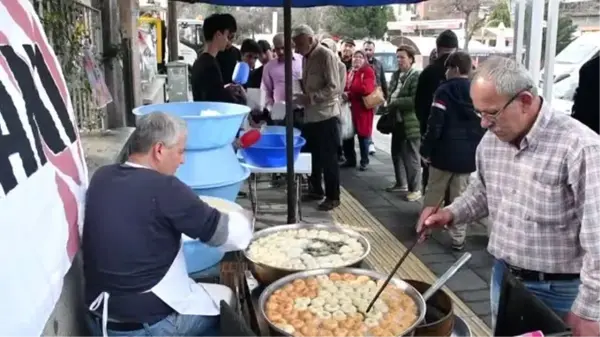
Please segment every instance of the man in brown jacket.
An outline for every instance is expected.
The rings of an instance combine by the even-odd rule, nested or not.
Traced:
[[[340,102],[341,84],[337,58],[333,52],[321,45],[315,37],[313,30],[308,25],[299,25],[293,29],[292,36],[297,52],[304,56],[303,72],[302,79],[303,93],[295,95],[294,100],[296,104],[305,107],[304,116],[304,133],[312,159],[312,172],[310,180],[310,192],[307,198],[313,200],[325,200],[319,204],[319,210],[328,211],[340,205],[339,169],[337,152],[340,140],[339,126]],[[324,176],[325,186],[323,191],[322,176]]]

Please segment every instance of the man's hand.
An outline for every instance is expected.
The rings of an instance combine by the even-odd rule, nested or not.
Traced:
[[[588,320],[580,317],[575,314],[571,312],[566,315],[565,322],[568,324],[572,331],[572,335],[575,337],[592,336],[600,336],[600,322]]]
[[[295,94],[293,98],[293,104],[297,105],[298,106],[304,106],[308,105],[310,101],[308,95],[300,93],[296,94]]]
[[[343,98],[341,99],[345,102],[347,102],[349,99],[348,92],[344,92],[341,97]]]
[[[423,162],[424,163],[427,165],[428,165],[432,162],[431,161],[429,158],[421,157],[421,159]]]
[[[432,229],[442,228],[447,225],[451,224],[453,220],[453,215],[449,210],[445,209],[439,209],[438,212],[434,213],[436,207],[425,207],[421,213],[417,226],[417,233],[422,233],[421,237],[418,239],[422,242],[430,233]]]

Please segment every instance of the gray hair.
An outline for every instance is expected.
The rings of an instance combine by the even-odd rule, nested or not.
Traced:
[[[129,150],[129,154],[139,154],[146,153],[157,143],[162,142],[168,147],[176,145],[181,135],[186,132],[187,128],[185,121],[178,117],[167,114],[163,112],[153,112],[138,118],[136,127],[130,139]]]
[[[301,35],[314,36],[315,34],[312,28],[309,26],[305,24],[300,24],[292,29],[292,38],[295,38]]]
[[[521,64],[510,58],[505,57],[493,56],[486,60],[478,66],[473,75],[473,80],[480,78],[492,81],[498,94],[506,96],[513,96],[524,90],[529,90],[533,95],[537,96],[538,92],[537,86],[527,69]]]
[[[279,43],[277,42],[284,43],[284,34],[282,33],[278,33],[274,35],[272,41],[274,45]]]

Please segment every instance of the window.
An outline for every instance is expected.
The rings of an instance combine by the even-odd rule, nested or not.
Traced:
[[[374,56],[376,58],[381,62],[383,66],[384,72],[393,72],[397,70],[398,69],[396,53],[375,53]]]

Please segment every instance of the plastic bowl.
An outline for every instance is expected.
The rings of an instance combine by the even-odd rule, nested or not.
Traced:
[[[208,186],[230,182],[236,179],[242,178],[246,173],[244,169],[240,164],[231,144],[223,147],[207,150],[189,150],[184,153],[185,161],[179,167],[175,174],[181,181],[190,186]]]
[[[223,258],[225,253],[218,248],[209,246],[196,240],[184,240],[183,245],[183,249],[186,262],[186,266],[188,274],[196,273],[211,267],[220,262]]]
[[[265,126],[263,130],[262,131],[263,134],[276,134],[285,135],[286,133],[286,127],[284,126],[280,126],[272,125],[270,126]],[[294,137],[299,137],[301,136],[301,132],[298,128],[293,128],[293,133]]]
[[[246,167],[242,165],[242,167],[245,173],[239,178],[225,183],[201,186],[191,186],[192,190],[199,196],[204,196],[215,197],[235,202],[238,194],[243,183],[248,177],[250,174],[250,170]]]
[[[287,165],[285,140],[278,134],[263,134],[257,143],[250,147],[241,150],[245,162],[250,165],[257,167],[286,167]],[[293,153],[295,162],[302,148],[306,142],[304,138],[300,137],[295,139]]]
[[[228,103],[214,102],[178,102],[176,103],[169,103],[141,106],[133,110],[133,114],[139,117],[148,114],[155,112],[162,112],[179,117],[186,121],[188,130],[186,149],[200,150],[216,148],[232,144],[238,131],[250,110],[249,106]],[[206,110],[218,112],[217,116],[206,113],[202,114]]]

